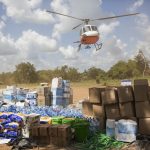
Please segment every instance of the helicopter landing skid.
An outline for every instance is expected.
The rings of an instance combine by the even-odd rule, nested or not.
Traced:
[[[96,49],[96,51],[101,49],[102,47],[102,43],[98,44],[99,43],[95,43],[94,45]]]

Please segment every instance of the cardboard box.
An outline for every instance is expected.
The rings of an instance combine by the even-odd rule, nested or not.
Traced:
[[[69,145],[71,141],[71,139],[69,137],[65,138],[63,138],[59,137],[58,140],[58,146],[61,147],[65,147]]]
[[[43,96],[41,95],[46,96],[49,92],[50,94],[50,87],[46,86],[40,86],[38,89],[38,95],[40,95]]]
[[[50,128],[49,124],[42,124],[44,125],[40,125],[38,129],[39,129],[39,135],[42,136],[49,136],[49,126]]]
[[[127,103],[123,103],[119,104],[120,112],[121,117],[135,117],[135,107],[133,103],[134,102],[125,102]]]
[[[83,114],[89,116],[93,116],[93,107],[92,103],[91,103],[88,101],[83,101],[82,104],[82,108]]]
[[[112,104],[108,105],[105,105],[106,117],[108,119],[115,119],[120,118],[120,112],[118,104]]]
[[[135,101],[148,101],[149,99],[149,90],[148,85],[135,85],[134,87],[134,91]]]
[[[50,144],[50,137],[48,136],[41,136],[37,137],[40,138],[38,140],[39,144],[47,145]]]
[[[97,118],[99,121],[99,127],[100,131],[104,131],[106,128],[106,118],[104,117],[97,117]]]
[[[71,129],[70,125],[62,125],[58,127],[58,137],[66,138],[71,136]]]
[[[142,134],[146,135],[150,135],[150,118],[142,118],[140,119],[139,120],[139,133]]]
[[[52,145],[58,145],[58,137],[51,137],[50,142]]]
[[[58,135],[58,129],[59,125],[51,125],[49,128],[49,133],[50,137],[57,137]]]
[[[101,92],[102,100],[102,102],[105,106],[105,104],[113,104],[118,103],[118,97],[116,88],[106,88],[105,91]]]
[[[98,117],[104,117],[105,115],[104,111],[104,107],[102,105],[98,104],[93,104],[93,116]]]
[[[135,80],[134,81],[134,85],[147,85],[148,87],[148,80],[146,79],[137,79]]]
[[[29,115],[24,115],[23,118],[24,124],[29,127],[31,127],[35,125],[36,123],[36,125],[40,125],[40,115],[38,114],[27,114]]]
[[[31,129],[31,136],[34,137],[39,136],[39,126],[33,126]]]
[[[89,101],[92,103],[100,103],[100,89],[95,87],[91,88],[89,88]]]
[[[139,118],[150,118],[150,101],[146,101],[142,102],[137,102],[135,103],[136,113],[136,117]]]
[[[117,87],[118,94],[118,98],[120,103],[134,101],[133,89],[132,86],[119,86],[121,87]]]

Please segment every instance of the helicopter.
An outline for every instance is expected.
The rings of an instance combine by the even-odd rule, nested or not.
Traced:
[[[139,14],[140,13],[134,13],[119,15],[106,17],[93,19],[86,18],[88,19],[82,18],[80,18],[64,14],[61,13],[48,10],[46,11],[49,13],[51,13],[67,17],[78,20],[82,21],[83,22],[72,28],[72,30],[73,30],[77,28],[83,24],[84,24],[82,28],[81,26],[80,33],[80,41],[73,42],[75,43],[79,43],[78,47],[78,51],[80,51],[82,45],[85,45],[85,49],[87,49],[92,48],[88,45],[94,44],[96,51],[101,49],[102,47],[102,43],[97,43],[100,38],[100,34],[98,30],[97,26],[89,24],[89,22],[95,21],[99,21],[104,20],[117,18],[122,17],[131,16]]]

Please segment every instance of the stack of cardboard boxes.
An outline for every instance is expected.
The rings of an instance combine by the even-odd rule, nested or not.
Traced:
[[[100,88],[92,87],[94,88],[89,88],[89,100],[87,101],[83,101],[82,106],[83,110],[83,114],[87,116],[94,117],[95,117],[100,120],[100,129],[104,129],[105,115],[104,108],[102,104],[102,100],[101,93],[106,89],[104,88]]]
[[[71,140],[71,129],[69,125],[56,125],[42,124],[44,125],[34,126],[31,130],[30,137],[34,140],[40,145],[51,145],[49,144],[55,145],[60,147],[64,147],[70,144]]]
[[[100,126],[101,124],[105,125],[106,119],[112,119],[116,120],[123,119],[130,119],[136,121],[138,121],[138,130],[140,134],[146,135],[150,135],[150,87],[148,84],[148,80],[146,79],[140,79],[138,80],[134,80],[134,91],[132,86],[120,86],[116,88],[115,87],[95,88],[90,88],[89,91],[89,100],[82,103],[83,109],[83,114],[87,116],[91,116],[96,117],[100,119]]]
[[[119,106],[121,118],[124,117],[128,118],[132,118],[135,117],[135,113],[134,100],[133,90],[132,86],[119,86],[117,89],[118,92]]]
[[[42,86],[38,88],[38,105],[41,106],[50,106],[51,104],[51,96],[50,87],[46,86]]]
[[[149,91],[148,80],[144,79],[140,80],[135,80],[134,83],[134,90],[135,100],[136,116],[138,118],[139,122],[139,133],[142,134],[146,135],[150,135],[150,102]]]
[[[113,87],[107,87],[106,86],[105,91],[102,92],[102,101],[105,108],[106,116],[107,119],[116,119],[120,118],[120,113],[118,101],[117,89]]]

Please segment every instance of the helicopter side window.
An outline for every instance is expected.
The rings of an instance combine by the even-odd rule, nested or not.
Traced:
[[[95,26],[91,26],[91,27],[93,31],[97,31],[97,27]]]
[[[83,28],[85,31],[86,32],[91,31],[91,30],[90,26],[86,26]]]

